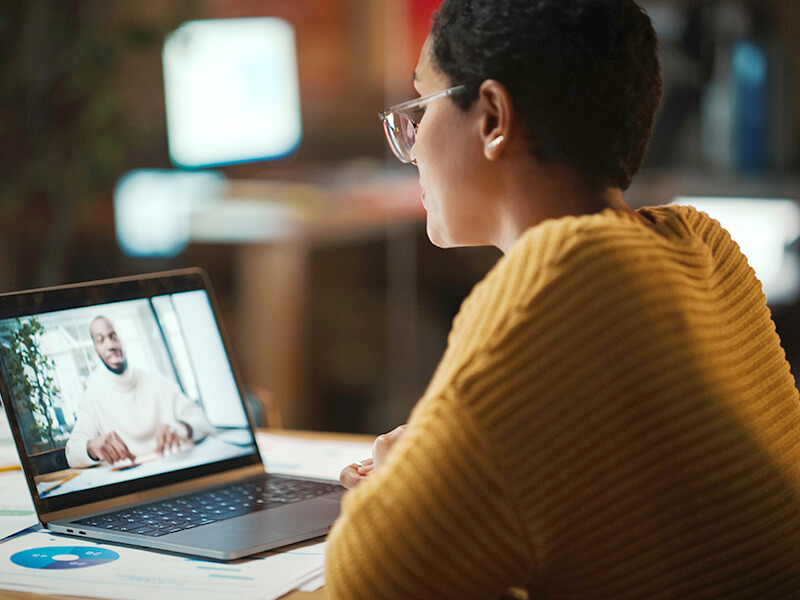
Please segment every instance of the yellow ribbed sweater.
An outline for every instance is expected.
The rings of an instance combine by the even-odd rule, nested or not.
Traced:
[[[800,400],[757,278],[729,236],[716,222],[688,207],[672,206],[641,210],[657,224],[650,230],[626,215],[607,210],[598,214],[547,221],[528,231],[467,298],[454,322],[446,352],[426,392],[412,413],[407,430],[382,468],[345,496],[342,515],[329,536],[325,584],[330,599],[498,598],[510,588],[526,589],[531,598],[564,599],[603,598],[800,598]]]

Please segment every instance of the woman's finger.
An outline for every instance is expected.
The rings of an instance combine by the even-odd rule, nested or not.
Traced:
[[[351,489],[358,485],[369,473],[373,468],[373,462],[371,458],[349,464],[341,471],[339,479],[341,485],[348,489]]]
[[[373,470],[374,470],[373,458],[369,458],[355,463],[354,464],[357,468],[358,473],[363,476],[365,476]]]

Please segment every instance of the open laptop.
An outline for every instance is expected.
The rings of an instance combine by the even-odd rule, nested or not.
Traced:
[[[229,560],[324,535],[338,516],[343,488],[331,482],[269,475],[257,448],[244,390],[233,361],[206,275],[199,268],[10,293],[0,295],[0,391],[40,523],[49,530],[71,536],[217,560]],[[172,420],[173,412],[181,412],[170,426],[191,438],[165,452],[147,451],[148,439],[128,441],[136,459],[105,460],[91,455],[84,440],[116,424],[121,431],[137,427],[133,421]],[[147,416],[129,405],[133,397],[139,403],[146,395],[152,402],[171,402],[169,410],[147,408]],[[106,357],[99,325],[114,331],[116,359]],[[115,377],[130,377],[119,389]],[[130,396],[130,381],[135,381],[136,392]]]

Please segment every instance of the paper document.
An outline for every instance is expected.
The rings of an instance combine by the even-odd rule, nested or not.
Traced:
[[[37,519],[26,481],[21,470],[0,473],[0,540],[18,531],[37,523]]]
[[[325,582],[324,573],[323,573],[311,579],[304,584],[299,587],[297,591],[309,592],[313,592],[317,590],[323,586]]]
[[[275,599],[320,577],[324,564],[324,542],[298,545],[283,551],[265,552],[253,558],[226,563],[204,561],[53,535],[45,530],[38,530],[0,543],[0,588],[46,594],[76,595],[119,600],[140,600],[144,598],[169,598],[173,600],[266,600]]]
[[[0,472],[7,470],[19,470],[21,467],[15,444],[11,433],[10,428],[4,409],[0,406]]]
[[[371,456],[372,450],[372,442],[331,441],[327,440],[312,440],[270,433],[259,432],[257,436],[257,443],[268,472],[298,476],[337,480],[342,469],[349,464]]]

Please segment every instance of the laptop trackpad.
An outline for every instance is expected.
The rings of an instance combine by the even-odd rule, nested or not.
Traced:
[[[327,531],[340,512],[340,504],[335,502],[327,501],[320,499],[316,499],[290,505],[282,508],[263,511],[262,515],[266,517],[259,520],[260,514],[248,515],[253,518],[253,523],[247,523],[247,519],[243,519],[239,527],[262,527],[265,534],[275,531],[279,532],[283,535],[294,534],[298,532]]]
[[[215,540],[214,547],[223,552],[239,548],[260,549],[264,550],[281,546],[314,536],[326,534],[341,510],[339,502],[319,498],[301,502],[292,503],[287,506],[266,510],[177,533],[172,539],[178,543],[191,543],[189,539],[196,535]]]

